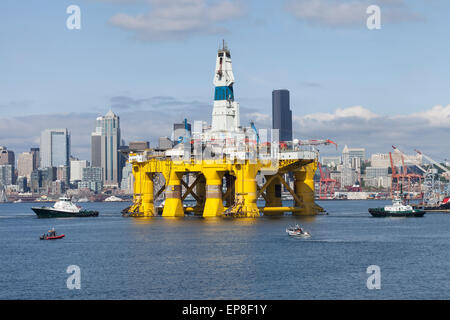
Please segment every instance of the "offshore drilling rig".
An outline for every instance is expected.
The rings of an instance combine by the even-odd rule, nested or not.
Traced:
[[[195,121],[191,135],[185,130],[186,134],[176,146],[168,150],[148,149],[142,152],[130,152],[128,156],[134,178],[134,187],[133,204],[123,211],[124,215],[149,217],[160,214],[164,217],[180,217],[191,213],[205,217],[229,216],[238,217],[257,217],[261,215],[281,215],[288,211],[295,215],[314,215],[324,210],[314,202],[314,183],[313,179],[318,163],[318,150],[306,150],[303,143],[297,139],[281,143],[278,138],[278,130],[256,129],[253,122],[249,128],[240,126],[239,103],[235,101],[233,89],[234,79],[230,52],[224,43],[217,53],[214,80],[215,92],[211,127],[207,126],[201,121]],[[282,184],[293,198],[293,206],[283,206],[281,194]],[[196,200],[195,206],[187,206],[182,203],[189,194]],[[164,206],[160,208],[155,206],[155,200],[164,193],[165,197]],[[162,175],[165,184],[158,190],[155,189],[155,180]],[[294,178],[294,189],[284,180],[287,174]],[[265,182],[261,187],[257,183],[257,174],[263,175]],[[315,144],[329,144],[331,140],[313,140]],[[261,197],[266,205],[258,207],[257,201]],[[185,181],[187,176],[194,181],[190,184]]]

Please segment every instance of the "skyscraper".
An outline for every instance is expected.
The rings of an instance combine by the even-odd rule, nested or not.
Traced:
[[[30,148],[30,151],[33,155],[34,162],[33,166],[33,170],[39,168],[40,166],[40,148]]]
[[[122,166],[121,165],[121,158],[119,152],[120,143],[121,139],[120,134],[120,118],[110,110],[105,116],[96,118],[96,127],[95,132],[92,133],[91,138],[91,163],[92,167],[101,167],[103,170],[103,178],[104,186],[114,187],[118,187],[120,182]]]
[[[10,183],[9,178],[5,178],[9,183],[10,184],[16,183],[15,182],[15,173],[14,175],[15,167],[15,156],[13,151],[9,150],[5,147],[0,146],[0,166],[5,166],[3,170],[4,174],[3,176],[5,177],[7,176],[11,176],[11,180]],[[7,170],[8,174],[5,173]],[[11,167],[6,167],[9,166]]]
[[[290,109],[290,102],[289,91],[285,89],[275,90],[272,93],[272,129],[279,129],[279,141],[292,141],[292,112]]]
[[[63,166],[69,166],[70,150],[70,134],[67,129],[47,129],[41,132],[40,147],[40,168]]]
[[[30,177],[31,179],[31,174],[35,168],[34,167],[34,154],[31,152],[22,152],[18,157],[17,167],[18,171],[18,176],[27,177],[29,181]]]

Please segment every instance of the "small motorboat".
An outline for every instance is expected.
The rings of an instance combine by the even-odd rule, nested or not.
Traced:
[[[303,230],[297,223],[295,226],[289,226],[286,230],[289,236],[304,237],[308,237],[312,236],[308,232]]]
[[[49,230],[47,234],[42,234],[44,235],[40,236],[40,240],[54,240],[63,238],[65,236],[64,234],[60,235],[57,235],[55,229],[53,228],[50,230]]]

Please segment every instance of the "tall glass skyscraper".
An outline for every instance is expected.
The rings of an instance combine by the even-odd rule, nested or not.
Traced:
[[[42,168],[62,166],[69,166],[70,152],[70,134],[66,127],[66,129],[47,129],[41,132],[40,145],[40,167]]]
[[[285,89],[280,90],[274,90],[272,93],[272,129],[279,129],[279,141],[292,141],[292,112],[290,109],[290,102],[289,91]]]
[[[120,134],[120,118],[110,110],[105,116],[96,118],[96,129],[91,135],[91,163],[92,167],[101,167],[103,170],[103,185],[109,187],[118,187],[121,177],[121,172],[122,168],[121,157],[119,153],[120,141],[121,141]]]

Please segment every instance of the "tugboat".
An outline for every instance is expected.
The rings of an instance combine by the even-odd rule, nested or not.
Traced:
[[[72,203],[70,198],[66,197],[61,197],[54,205],[53,207],[32,207],[32,209],[36,214],[40,218],[45,218],[68,217],[85,217],[98,216],[98,211],[94,211],[84,210],[80,207]]]
[[[54,240],[63,238],[65,236],[64,234],[60,235],[57,235],[55,229],[53,228],[50,230],[49,230],[47,234],[42,234],[44,235],[40,236],[40,240]]]
[[[310,234],[306,231],[305,231],[297,224],[293,227],[289,226],[286,230],[286,234],[287,232],[289,236],[306,237],[310,237]]]
[[[434,206],[430,205],[426,206],[428,205],[421,204],[417,206],[418,208],[422,209],[427,212],[450,212],[450,197],[445,197],[441,202]]]
[[[405,205],[400,197],[395,197],[393,201],[392,205],[381,208],[369,208],[368,210],[370,214],[374,217],[423,217],[426,211],[418,209],[414,209],[411,205]]]

